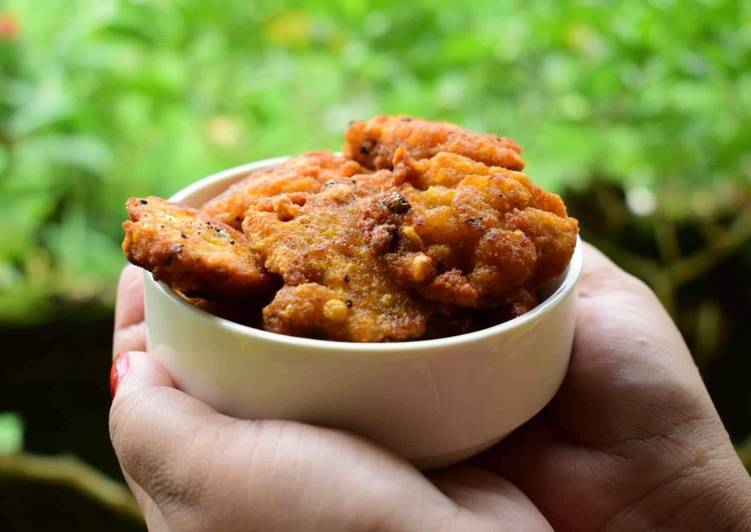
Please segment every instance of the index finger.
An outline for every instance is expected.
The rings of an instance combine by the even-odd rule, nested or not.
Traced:
[[[125,351],[143,351],[146,347],[146,332],[144,320],[144,301],[143,270],[129,264],[124,268],[119,281],[115,314],[115,322],[113,340],[113,355]]]

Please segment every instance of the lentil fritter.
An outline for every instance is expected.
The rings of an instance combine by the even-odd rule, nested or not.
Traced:
[[[539,303],[543,288],[565,271],[577,242],[578,223],[568,215],[560,197],[536,187],[524,172],[520,146],[510,138],[474,133],[454,125],[402,116],[383,116],[349,124],[342,156],[327,152],[313,152],[252,172],[198,209],[177,205],[155,197],[129,200],[123,248],[130,261],[145,268],[202,309],[231,309],[232,319],[277,333],[333,340],[364,342],[401,341],[457,334],[495,324],[527,312]]]

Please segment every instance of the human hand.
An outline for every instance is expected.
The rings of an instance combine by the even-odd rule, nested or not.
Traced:
[[[551,530],[543,516],[517,488],[498,476],[476,467],[456,466],[426,477],[407,462],[363,439],[348,433],[287,421],[249,421],[230,418],[174,388],[173,382],[163,367],[145,353],[142,271],[128,266],[121,279],[117,306],[114,352],[129,351],[115,359],[112,382],[116,390],[110,414],[111,438],[125,475],[152,530],[484,530]]]
[[[751,482],[734,449],[679,332],[653,293],[641,282],[622,271],[597,250],[587,245],[584,272],[577,301],[577,321],[573,352],[568,374],[557,396],[542,413],[478,460],[522,489],[557,530],[643,530],[655,528],[710,530],[751,529]]]
[[[126,474],[153,528],[203,529],[264,528],[476,528],[545,529],[549,525],[519,491],[493,471],[505,475],[523,489],[557,529],[587,530],[604,527],[629,530],[661,525],[741,525],[748,514],[748,478],[738,460],[678,332],[649,290],[589,248],[578,303],[578,322],[571,368],[561,391],[548,409],[499,445],[472,462],[481,467],[456,466],[425,478],[405,462],[352,435],[288,422],[245,422],[224,417],[172,388],[167,372],[143,353],[130,354],[131,369],[123,378],[111,413],[113,441]],[[129,269],[122,277],[114,349],[144,349],[141,277]]]

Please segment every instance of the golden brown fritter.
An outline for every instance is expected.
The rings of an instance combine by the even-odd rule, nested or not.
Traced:
[[[125,237],[123,249],[130,262],[151,271],[155,278],[190,296],[237,299],[268,290],[273,286],[273,278],[263,269],[258,253],[252,249],[244,235],[235,229],[195,209],[172,203],[157,197],[149,197],[144,199],[131,198],[126,205],[130,219],[124,223]]]
[[[285,203],[281,195],[270,210],[252,209],[247,213],[243,228],[254,249],[264,256],[266,269],[281,276],[286,286],[280,290],[270,305],[264,309],[264,328],[273,332],[338,340],[369,342],[415,339],[424,335],[429,312],[425,304],[413,297],[390,278],[383,265],[371,251],[362,226],[364,208],[371,196],[366,191],[379,191],[388,172],[356,176],[352,180],[325,186],[319,193],[309,196],[303,204]]]
[[[536,187],[522,170],[521,148],[512,139],[470,132],[454,125],[402,117],[380,117],[351,124],[346,134],[345,157],[325,152],[312,152],[251,173],[197,211],[156,198],[129,200],[124,249],[130,261],[152,271],[192,304],[213,314],[278,333],[334,340],[372,342],[442,337],[487,327],[524,313],[537,306],[542,289],[565,271],[576,244],[578,226],[559,197]]]
[[[515,314],[525,312],[536,305],[536,288],[564,272],[574,250],[578,228],[576,220],[566,216],[565,207],[558,196],[543,191],[534,185],[525,174],[502,168],[489,166],[453,153],[441,153],[430,159],[414,160],[400,149],[395,156],[394,187],[372,198],[367,208],[368,236],[371,248],[401,285],[415,290],[427,300],[475,308],[508,305],[516,309]]]
[[[521,148],[515,140],[491,134],[475,133],[450,123],[423,120],[407,116],[378,116],[369,120],[351,122],[345,134],[344,155],[371,169],[393,169],[393,157],[399,147],[403,147],[411,157],[418,160],[429,158],[441,152],[456,153],[489,165],[518,170],[524,169],[525,162],[521,157]]]
[[[231,186],[223,193],[205,204],[201,210],[240,230],[246,211],[260,200],[285,193],[297,193],[297,197],[304,197],[309,193],[316,193],[327,181],[345,178],[366,171],[358,163],[329,152],[310,152],[301,156],[290,158],[275,166],[250,172],[245,178]]]

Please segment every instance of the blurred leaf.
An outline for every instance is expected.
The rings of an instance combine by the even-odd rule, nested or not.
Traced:
[[[7,454],[16,453],[22,450],[23,446],[23,422],[21,418],[17,413],[9,412],[0,413],[0,454]]]
[[[311,45],[313,34],[313,21],[305,12],[297,11],[285,11],[276,16],[269,21],[264,30],[265,37],[272,43],[284,46],[293,47],[305,47]]]
[[[81,207],[69,212],[65,213],[62,222],[58,225],[48,227],[45,231],[45,240],[49,248],[60,275],[59,281],[64,292],[70,298],[76,300],[91,299],[104,294],[110,299],[107,288],[114,285],[115,275],[125,262],[118,244],[93,228]]]
[[[50,166],[59,165],[68,166],[87,171],[96,175],[106,175],[111,163],[111,155],[107,147],[98,139],[81,135],[38,135],[24,142],[23,149],[29,152],[37,161]]]
[[[73,103],[70,97],[73,95],[66,95],[60,79],[53,76],[49,76],[40,80],[36,86],[26,85],[19,85],[16,96],[18,100],[16,109],[7,122],[7,130],[13,137],[20,137],[28,134],[33,131],[50,125],[60,120],[73,110]]]
[[[259,158],[341,146],[341,134],[349,120],[379,113],[411,113],[515,137],[524,145],[532,179],[551,190],[586,189],[596,178],[653,194],[667,216],[685,219],[739,203],[723,196],[723,184],[751,182],[751,33],[743,21],[751,19],[751,4],[744,2],[703,2],[687,8],[684,2],[533,2],[385,1],[346,0],[297,2],[260,0],[250,8],[245,1],[5,0],[4,9],[13,14],[19,31],[0,47],[0,321],[42,312],[56,299],[111,301],[112,283],[122,263],[118,250],[124,201],[129,195],[168,194],[209,173]]]

